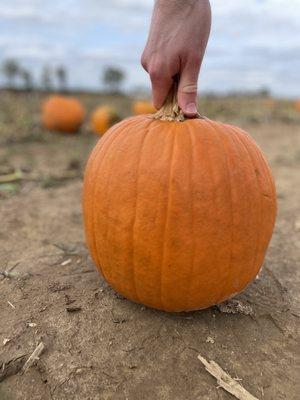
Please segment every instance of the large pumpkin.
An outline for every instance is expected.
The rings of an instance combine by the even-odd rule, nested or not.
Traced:
[[[237,294],[253,280],[261,268],[272,233],[276,214],[276,193],[269,167],[262,153],[251,137],[239,128],[205,119],[194,119],[184,120],[180,114],[173,114],[166,109],[158,113],[156,119],[143,116],[130,118],[116,125],[98,142],[89,159],[85,174],[83,202],[86,238],[93,259],[103,276],[116,290],[129,299],[154,308],[170,311],[184,311],[202,309],[219,303]]]
[[[100,135],[102,135],[114,124],[119,121],[120,121],[120,119],[116,111],[112,107],[106,106],[99,106],[93,113],[91,117],[91,127],[94,133],[96,133]]]
[[[43,105],[42,114],[42,122],[45,128],[51,130],[66,132],[72,133],[78,131],[78,130],[83,122],[84,121],[85,113],[84,109],[80,102],[75,98],[58,95],[53,95],[47,99]]]
[[[133,104],[133,114],[136,115],[152,114],[156,112],[157,111],[151,103],[147,101],[143,101],[139,100],[140,101],[135,101]]]

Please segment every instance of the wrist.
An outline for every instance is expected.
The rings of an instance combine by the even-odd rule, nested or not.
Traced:
[[[209,8],[210,6],[210,1],[208,0],[155,0],[155,4],[154,9],[162,11],[166,13],[172,13],[175,11],[185,10],[192,9],[197,6],[198,9],[204,8],[208,6]]]
[[[200,3],[206,4],[209,3],[209,0],[155,0],[155,5],[160,6],[167,8],[177,7],[177,8],[193,6],[194,5]]]
[[[183,5],[191,5],[197,3],[198,3],[201,1],[204,3],[205,2],[207,3],[209,0],[155,0],[155,4],[161,4],[166,6],[170,6],[174,4],[178,6]]]

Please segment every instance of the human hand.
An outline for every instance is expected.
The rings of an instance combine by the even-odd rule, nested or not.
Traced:
[[[153,104],[158,109],[162,106],[173,83],[173,77],[179,74],[178,100],[178,104],[187,117],[194,117],[197,113],[197,82],[200,69],[210,32],[211,22],[211,12],[209,0],[156,0],[152,19],[148,41],[142,56],[142,65],[149,74],[152,84]]]

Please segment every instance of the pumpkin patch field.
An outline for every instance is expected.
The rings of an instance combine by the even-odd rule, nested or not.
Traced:
[[[41,93],[0,91],[0,400],[62,400],[66,399],[133,400],[229,400],[233,398],[199,360],[213,361],[254,397],[240,397],[264,400],[298,400],[300,391],[298,361],[300,352],[299,333],[300,299],[300,114],[292,101],[250,96],[206,97],[200,98],[199,111],[201,115],[224,124],[208,123],[200,119],[198,125],[191,123],[186,131],[192,137],[197,125],[203,127],[207,153],[196,140],[190,148],[183,132],[175,155],[171,153],[173,136],[167,121],[156,121],[151,136],[147,134],[149,116],[143,117],[141,113],[153,113],[149,103],[136,101],[135,96],[71,93],[77,116],[56,113],[58,123],[54,124],[48,107],[47,118],[41,113],[48,96]],[[182,176],[182,186],[205,178],[209,187],[213,179],[219,183],[218,189],[208,195],[199,193],[180,198],[177,204],[170,204],[167,197],[136,198],[136,180],[145,192],[155,192],[157,175],[173,186],[172,193],[182,193],[172,180],[172,171]],[[230,172],[231,165],[218,164],[213,138],[217,131],[242,150],[243,179]],[[208,246],[216,269],[203,284],[189,266],[203,257]],[[229,232],[227,227],[234,224],[225,211],[234,198],[238,211],[234,222],[248,218],[249,226]],[[155,262],[143,258],[144,249],[153,249],[153,254],[164,258],[163,282],[155,276]],[[244,180],[251,180],[248,174],[257,175],[263,191],[263,199],[257,197],[255,189],[242,192]],[[238,275],[230,272],[229,267],[238,251],[251,259],[252,271],[246,271],[242,258],[237,267]],[[94,212],[98,212],[110,232],[100,235],[94,225]],[[203,172],[190,167],[191,158],[198,156],[208,167]],[[138,115],[114,128],[119,139],[114,140],[114,131],[105,132],[112,124],[133,114]],[[166,244],[166,225],[172,210],[178,216],[168,228],[171,244]],[[217,257],[229,242],[235,250],[229,257]],[[184,285],[190,285],[190,299],[176,296]],[[140,222],[134,226],[131,218],[139,201]],[[277,220],[265,258],[264,253],[273,228],[277,199]],[[202,208],[201,222],[195,212],[197,195]],[[240,130],[229,128],[228,123],[249,133],[259,147]],[[151,236],[147,223],[156,225],[158,234]],[[84,194],[83,182],[87,161],[97,143],[86,172]],[[161,177],[157,168],[162,165],[169,172]],[[258,148],[263,151],[272,172],[272,176]],[[135,278],[128,268],[135,259]],[[225,170],[232,179],[226,183],[222,175]],[[177,266],[176,276],[172,274],[171,264]],[[184,237],[184,246],[178,245],[178,238]],[[211,226],[211,220],[219,224],[218,229]],[[191,231],[184,232],[185,221]],[[161,214],[160,204],[168,210]],[[139,239],[142,247],[133,246]],[[168,293],[161,297],[163,287]],[[194,232],[194,243],[189,232]],[[129,126],[127,139],[125,125]]]

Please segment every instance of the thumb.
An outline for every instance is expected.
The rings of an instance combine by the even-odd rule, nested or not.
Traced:
[[[196,116],[197,112],[197,85],[199,70],[199,66],[193,65],[187,65],[183,70],[180,77],[178,92],[178,102],[179,106],[187,117],[192,117]]]

